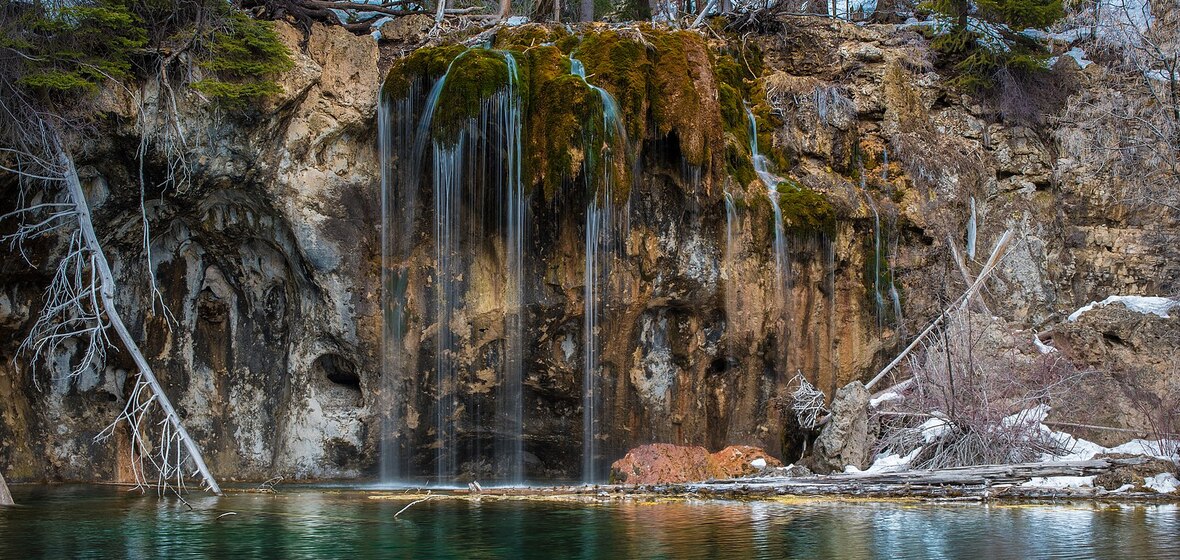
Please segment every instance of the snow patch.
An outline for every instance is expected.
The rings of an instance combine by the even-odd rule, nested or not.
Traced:
[[[1059,56],[1051,57],[1047,62],[1048,66],[1053,67],[1061,57],[1068,57],[1073,59],[1081,69],[1085,69],[1094,62],[1086,58],[1086,54],[1084,50],[1078,47],[1073,47],[1068,51]]]
[[[932,443],[947,433],[950,429],[950,424],[944,419],[936,416],[931,418],[922,424],[919,428],[926,443]]]
[[[1045,404],[1042,404],[1026,409],[1006,417],[1001,420],[1001,426],[1005,428],[1022,427],[1030,428],[1041,427],[1046,419],[1050,410],[1049,406]]]
[[[758,469],[762,469],[766,467],[768,462],[763,458],[757,458],[750,462],[750,466]]]
[[[1087,487],[1093,487],[1093,482],[1096,476],[1056,476],[1054,477],[1034,477],[1020,486],[1024,487],[1059,489],[1073,489]]]
[[[898,472],[906,470],[911,462],[924,449],[920,447],[914,450],[905,456],[897,454],[887,454],[883,453],[879,455],[865,472],[872,473]]]
[[[1167,453],[1166,450],[1180,448],[1179,442],[1168,440],[1157,440],[1134,439],[1125,443],[1107,450],[1107,452],[1151,456],[1156,458],[1180,462],[1180,457]]]
[[[1161,494],[1173,493],[1180,489],[1180,480],[1171,473],[1161,473],[1154,476],[1145,478],[1144,486]]]
[[[1078,309],[1067,318],[1068,322],[1074,322],[1083,314],[1097,307],[1102,307],[1116,303],[1124,305],[1128,310],[1145,314],[1154,314],[1162,318],[1169,318],[1169,311],[1174,308],[1180,306],[1180,302],[1166,297],[1140,296],[1120,296],[1116,295],[1109,297],[1101,302],[1092,302]]]
[[[876,397],[870,399],[870,407],[876,408],[881,404],[887,402],[900,399],[903,397],[899,393],[892,391],[888,391]]]

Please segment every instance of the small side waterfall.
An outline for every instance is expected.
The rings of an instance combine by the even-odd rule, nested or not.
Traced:
[[[771,203],[774,215],[774,221],[776,272],[778,280],[776,288],[780,300],[786,297],[786,291],[789,286],[790,264],[782,212],[779,202],[778,186],[783,180],[769,171],[766,158],[759,150],[757,122],[755,117],[748,104],[744,107],[749,121],[749,138],[752,161],[756,174],[768,190],[768,197]]]
[[[781,336],[782,364],[787,365],[787,355],[790,349],[790,314],[791,262],[783,215],[779,200],[778,188],[783,179],[773,174],[769,169],[766,157],[759,151],[757,121],[748,104],[744,105],[749,124],[749,139],[752,162],[756,173],[760,180],[767,187],[767,195],[771,203],[773,214],[775,269],[775,297],[783,311]]]
[[[607,292],[611,257],[622,241],[619,229],[625,229],[625,212],[620,214],[616,199],[616,168],[621,163],[631,168],[629,145],[624,124],[616,101],[606,90],[588,83],[582,62],[570,55],[571,72],[597,93],[602,102],[603,118],[603,139],[586,138],[586,146],[602,143],[601,158],[597,161],[588,155],[583,173],[586,183],[588,200],[585,213],[584,307],[583,318],[583,451],[582,476],[584,483],[600,482],[605,474],[598,442],[603,431],[601,413],[603,409],[601,351],[601,323]],[[597,174],[601,179],[594,185],[592,179]],[[598,166],[602,173],[592,173],[594,166]],[[617,159],[621,154],[623,161]]]
[[[737,209],[732,195],[727,189],[724,198],[726,222],[725,266],[724,271],[726,283],[725,296],[726,316],[728,321],[732,323],[736,317],[740,316],[740,299],[737,292],[737,274],[734,268],[737,261],[738,247],[736,242],[737,236],[737,228],[739,227]],[[735,325],[731,324],[727,328],[733,329]]]

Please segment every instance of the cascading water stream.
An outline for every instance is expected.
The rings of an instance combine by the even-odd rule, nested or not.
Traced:
[[[583,483],[593,483],[601,480],[598,440],[601,433],[600,416],[602,408],[600,323],[610,264],[610,253],[618,243],[617,233],[620,217],[615,206],[615,146],[621,147],[620,153],[627,157],[629,146],[624,125],[615,99],[605,90],[589,83],[586,79],[584,64],[570,55],[571,73],[579,78],[600,97],[603,107],[603,129],[605,137],[601,141],[605,145],[600,163],[588,158],[588,165],[600,164],[603,171],[599,185],[586,185],[590,197],[585,214],[584,309],[583,318]],[[588,171],[582,174],[589,181],[595,174]]]
[[[862,172],[861,189],[873,214],[874,219],[873,224],[874,245],[873,254],[873,289],[877,323],[879,332],[884,326],[884,308],[885,304],[880,284],[882,255],[881,244],[881,228],[879,211],[874,200],[865,187]]]
[[[524,306],[524,254],[528,220],[528,208],[522,175],[522,148],[523,106],[518,86],[519,76],[516,60],[510,53],[504,52],[509,75],[507,88],[500,95],[499,127],[503,136],[504,158],[504,180],[497,198],[505,203],[502,216],[506,272],[505,277],[505,354],[497,404],[501,435],[496,448],[497,463],[503,465],[507,483],[520,486],[524,482],[523,449],[523,342]]]
[[[749,123],[749,138],[752,161],[756,174],[767,189],[774,216],[776,283],[776,295],[781,301],[785,301],[787,288],[789,284],[790,264],[782,212],[779,203],[779,197],[778,186],[783,180],[769,171],[766,157],[759,151],[757,122],[753,113],[747,104],[745,108]]]
[[[459,343],[463,334],[453,330],[464,305],[473,249],[482,248],[485,206],[495,209],[495,220],[503,235],[504,289],[504,347],[499,365],[492,464],[508,484],[523,484],[523,402],[521,385],[523,362],[524,256],[528,204],[522,178],[522,145],[523,111],[516,60],[509,53],[502,53],[509,74],[505,88],[482,101],[479,115],[462,124],[455,138],[434,138],[433,120],[454,67],[471,49],[453,58],[446,72],[434,82],[420,110],[416,105],[421,93],[420,79],[413,82],[407,95],[396,102],[383,98],[380,125],[383,162],[383,278],[385,310],[383,393],[391,408],[383,422],[381,474],[385,482],[416,474],[405,471],[400,453],[406,434],[401,410],[405,399],[401,385],[416,373],[407,361],[402,347],[406,329],[407,261],[414,246],[416,201],[428,145],[431,156],[430,172],[433,197],[435,364],[434,440],[435,458],[434,476],[446,482],[458,474],[458,413],[463,410],[458,391],[460,369]],[[476,441],[473,452],[477,460],[484,446]],[[483,203],[493,193],[498,203]],[[475,433],[480,434],[477,409]],[[415,123],[409,115],[421,114]]]
[[[783,335],[782,339],[783,357],[783,366],[786,366],[786,353],[790,346],[789,339],[789,294],[791,279],[791,265],[782,211],[779,202],[779,185],[784,180],[770,172],[766,157],[759,151],[757,121],[748,104],[744,105],[749,124],[749,140],[753,167],[758,177],[767,189],[767,194],[772,206],[774,222],[775,286],[775,296],[783,311]]]

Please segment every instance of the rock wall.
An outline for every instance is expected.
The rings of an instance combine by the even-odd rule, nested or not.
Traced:
[[[799,448],[785,398],[798,371],[826,392],[870,375],[966,285],[950,249],[966,254],[965,229],[973,196],[978,218],[978,250],[964,265],[974,275],[1003,230],[1015,228],[1018,241],[982,296],[993,314],[1042,330],[1082,304],[1114,293],[1164,295],[1180,293],[1175,216],[1132,210],[1104,191],[1062,146],[1072,124],[1055,122],[1056,131],[1001,122],[994,111],[943,87],[917,34],[890,26],[789,19],[778,33],[750,38],[745,46],[713,39],[710,49],[762,60],[760,87],[778,126],[766,132],[793,179],[828,199],[840,217],[833,229],[790,236],[792,281],[786,298],[776,298],[770,206],[751,203],[737,209],[730,252],[721,182],[697,188],[694,178],[652,142],[630,209],[631,227],[609,285],[618,298],[605,308],[602,360],[605,370],[604,452],[611,461],[639,443],[665,442],[719,449],[730,444],[757,445],[790,463]],[[300,32],[280,23],[279,31],[296,52],[296,68],[281,79],[285,93],[252,116],[216,113],[192,98],[184,114],[196,165],[192,184],[145,193],[152,251],[145,253],[134,150],[139,143],[131,124],[113,125],[80,162],[104,241],[123,287],[118,300],[215,474],[224,479],[363,477],[376,474],[381,403],[380,164],[376,138],[377,94],[387,62],[371,38],[315,26],[302,50]],[[91,439],[122,407],[129,363],[115,352],[104,369],[64,378],[64,358],[35,374],[15,357],[40,301],[47,274],[10,257],[0,267],[0,467],[10,479],[126,480],[125,442],[95,443]],[[582,210],[535,202],[530,240],[525,377],[525,446],[530,477],[576,477],[581,448]],[[480,363],[503,342],[494,321],[505,305],[491,273],[474,283],[459,329],[470,351],[461,376],[468,404],[488,407],[496,381]],[[416,461],[429,462],[427,409],[416,404],[406,417],[420,435]],[[424,238],[415,252],[417,286],[429,284],[431,240]],[[106,103],[115,123],[134,123],[135,105],[114,95]],[[471,435],[466,470],[479,475],[479,436]],[[1075,74],[1082,89],[1098,87],[1101,77],[1094,68]],[[745,200],[758,200],[757,181],[729,186]],[[429,356],[422,354],[418,400],[426,399]],[[145,167],[153,185],[163,176],[163,161],[153,160]],[[421,324],[415,352],[429,352],[428,324]],[[154,298],[143,271],[155,270],[160,297]],[[484,268],[491,271],[504,249],[492,246]],[[1137,360],[1138,353],[1114,353],[1100,360]],[[1079,357],[1094,345],[1078,342]]]

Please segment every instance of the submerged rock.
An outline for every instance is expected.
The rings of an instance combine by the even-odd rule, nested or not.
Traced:
[[[677,483],[733,478],[759,473],[762,469],[781,467],[781,462],[760,448],[742,445],[731,446],[710,455],[704,447],[657,443],[641,446],[633,449],[611,466],[611,481],[616,483],[643,484]]]

